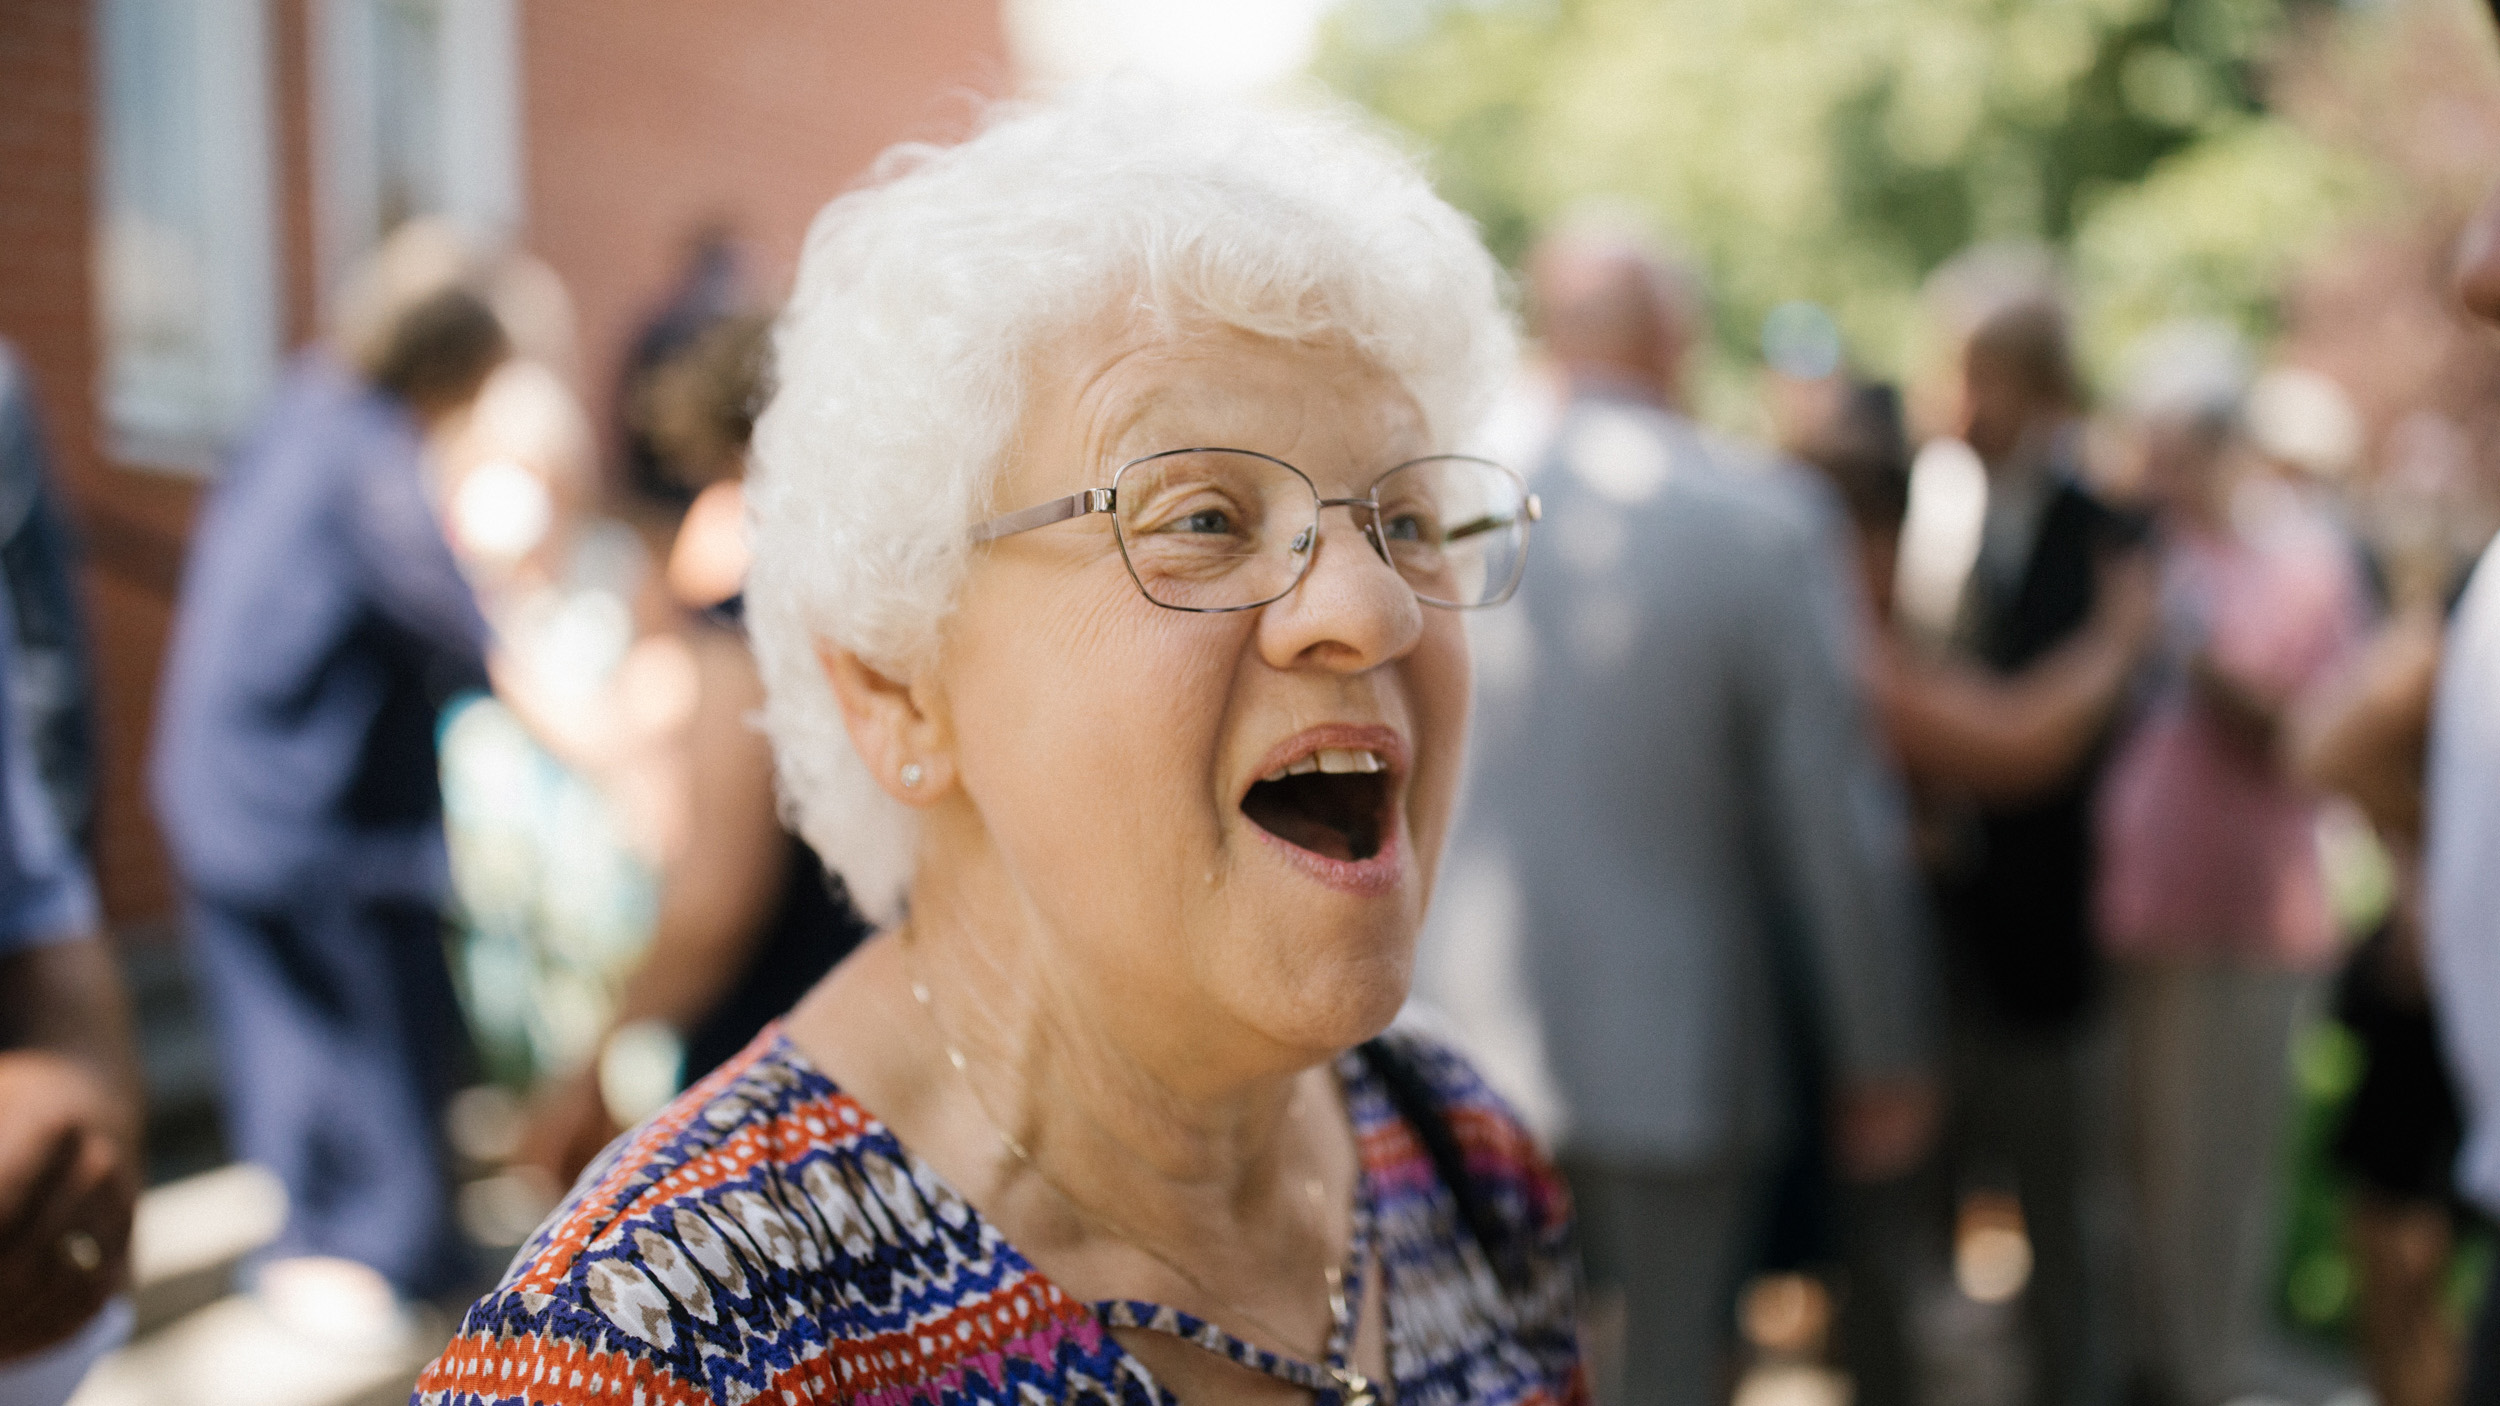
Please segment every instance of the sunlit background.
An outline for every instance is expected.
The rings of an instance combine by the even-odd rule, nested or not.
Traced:
[[[679,0],[53,0],[0,7],[0,106],[51,136],[0,167],[0,330],[27,358],[93,548],[109,761],[98,855],[117,935],[134,959],[166,1152],[140,1237],[142,1339],[90,1383],[84,1404],[386,1400],[403,1394],[411,1363],[309,1360],[249,1321],[219,1277],[275,1225],[266,1180],[220,1163],[201,1040],[170,939],[174,896],[137,784],[175,572],[199,492],[294,348],[314,335],[337,276],[398,219],[428,213],[537,250],[565,284],[548,359],[597,414],[602,453],[615,449],[607,403],[632,330],[665,296],[695,230],[725,229],[757,298],[778,296],[808,214],[892,140],[959,132],[982,100],[1126,70],[1275,102],[1351,99],[1397,130],[1507,263],[1566,217],[1622,222],[1680,253],[1709,295],[1696,413],[1730,431],[1776,434],[1783,387],[1851,369],[1904,382],[1925,431],[1947,422],[1934,271],[1975,246],[2060,265],[2072,281],[2089,374],[2111,389],[2143,334],[2184,317],[2229,330],[2276,390],[2259,428],[2329,479],[2461,473],[2477,484],[2484,529],[2500,496],[2500,354],[2448,310],[2440,278],[2456,228],[2500,168],[2500,66],[2482,7],[2460,0],[945,0],[670,12]],[[2352,1286],[2317,1145],[2355,1075],[2348,1043],[2324,1024],[2300,1048],[2301,1176],[2273,1298],[2321,1399],[2349,1397]],[[1953,1401],[2004,1400],[2007,1323],[2030,1267],[2018,1211],[1984,1196],[1963,1208],[1954,1263],[1927,1325]],[[1831,1304],[1808,1278],[1757,1284],[1742,1324],[1758,1358],[1748,1406],[1841,1399],[1822,1363]],[[1903,606],[1951,598],[1975,545],[1969,462],[1924,460],[1910,527],[1938,544],[1904,565]],[[2383,862],[2362,843],[2342,855],[2336,887],[2358,932],[2386,905]],[[532,1209],[482,1173],[463,1204],[482,1243],[514,1243]],[[511,1146],[511,1101],[486,1094],[462,1105],[460,1139],[481,1169]],[[623,877],[606,897],[618,931],[647,920],[648,896]],[[566,1017],[595,1031],[596,980]]]

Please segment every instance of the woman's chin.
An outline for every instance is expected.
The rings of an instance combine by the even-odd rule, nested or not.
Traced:
[[[1357,929],[1325,942],[1321,951],[1312,951],[1308,939],[1291,945],[1304,958],[1293,966],[1291,975],[1258,982],[1256,996],[1237,1005],[1247,1023],[1261,1030],[1268,1039],[1315,1062],[1362,1043],[1386,1029],[1404,1005],[1411,985],[1414,943],[1411,932],[1393,933]]]

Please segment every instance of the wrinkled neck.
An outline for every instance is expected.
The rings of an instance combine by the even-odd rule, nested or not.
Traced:
[[[1174,1011],[1152,991],[1156,974],[1104,971],[987,865],[924,864],[902,937],[912,979],[929,994],[926,1015],[966,1063],[966,1078],[989,1122],[1022,1145],[1047,1177],[1063,1187],[1085,1188],[1094,1208],[1130,1206],[1140,1221],[1170,1221],[1185,1229],[1189,1216],[1251,1210],[1271,1198],[1313,1127],[1314,1102],[1327,1102],[1328,1069],[1294,1059],[1200,1005]]]

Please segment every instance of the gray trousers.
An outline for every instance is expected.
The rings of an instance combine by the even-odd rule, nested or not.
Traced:
[[[1853,1379],[1852,1406],[1916,1406],[1934,1398],[1934,1386],[1922,1376],[1923,1356],[1912,1324],[1924,1296],[1950,1281],[1952,1197],[1944,1169],[1933,1156],[1913,1171],[1883,1183],[1854,1184],[1836,1181],[1831,1190],[1838,1213],[1841,1286],[1834,1329],[1838,1360]]]
[[[2247,1390],[2249,1364],[2263,1337],[2267,1278],[2279,1246],[2280,1177],[2289,1099],[2288,1057],[2292,1036],[2318,985],[2314,976],[2226,962],[2134,961],[2118,966],[2118,1014],[2126,1067],[2126,1163],[2137,1237],[2132,1249],[2136,1298],[2135,1331],[2140,1362],[2157,1400],[2185,1406],[2217,1406]]]
[[[1567,1154],[1561,1163],[1572,1192],[1589,1292],[1582,1316],[1590,1379],[1597,1406],[1715,1406],[1728,1398],[1737,1281],[1756,1232],[1765,1172],[1748,1162],[1685,1167],[1618,1163]]]
[[[2014,1037],[1992,1033],[1979,1021],[1962,1020],[1950,1038],[1948,1064],[1953,1099],[1945,1151],[1961,1186],[2011,1189],[2019,1201],[2034,1262],[2022,1303],[2036,1406],[2108,1406],[2118,1394],[2117,1345],[2121,1240],[2110,1137],[2108,1041],[2095,1029],[2055,1036]]]

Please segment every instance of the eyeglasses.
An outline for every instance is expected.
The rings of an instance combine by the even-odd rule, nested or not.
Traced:
[[[1129,573],[1150,603],[1174,610],[1214,613],[1255,609],[1289,594],[1311,567],[1322,508],[1347,507],[1375,552],[1429,605],[1462,609],[1499,604],[1513,594],[1523,571],[1529,526],[1540,516],[1540,503],[1515,473],[1491,461],[1463,456],[1433,456],[1397,465],[1378,478],[1364,497],[1323,499],[1309,477],[1288,463],[1254,451],[1190,447],[1149,455],[1122,465],[1107,488],[1091,489],[992,519],[973,529],[974,542],[987,542],[1094,513],[1110,513]]]

